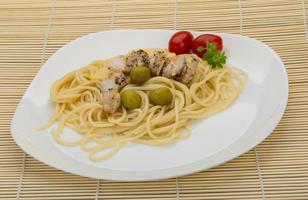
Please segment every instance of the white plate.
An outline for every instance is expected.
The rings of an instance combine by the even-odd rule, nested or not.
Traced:
[[[237,101],[226,110],[213,116],[190,124],[193,134],[190,138],[165,147],[154,147],[137,144],[131,144],[124,147],[120,152],[110,159],[100,162],[92,162],[88,160],[87,154],[78,147],[66,147],[56,144],[51,136],[51,129],[44,132],[35,132],[35,128],[45,123],[54,109],[50,101],[49,93],[52,82],[73,70],[81,67],[96,59],[100,59],[126,53],[134,48],[167,48],[168,39],[175,31],[161,30],[119,30],[94,33],[77,39],[69,43],[56,52],[43,66],[24,95],[16,111],[11,124],[11,130],[16,143],[29,154],[41,161],[56,168],[72,173],[89,177],[116,180],[135,181],[160,179],[184,175],[212,167],[234,158],[247,151],[259,143],[268,136],[278,123],[282,116],[287,103],[288,93],[288,83],[286,71],[280,58],[271,48],[259,41],[244,36],[228,34],[219,34],[223,39],[226,53],[228,57],[228,63],[246,71],[250,79],[246,87]],[[195,36],[202,33],[194,31]]]

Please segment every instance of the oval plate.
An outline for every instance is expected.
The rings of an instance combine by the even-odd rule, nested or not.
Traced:
[[[153,180],[174,177],[191,173],[210,168],[234,158],[242,154],[255,146],[268,136],[278,123],[281,118],[286,107],[288,96],[288,83],[287,74],[280,58],[271,48],[259,41],[244,36],[228,34],[217,34],[223,37],[225,51],[228,58],[228,64],[242,69],[247,72],[250,80],[242,93],[235,103],[226,110],[208,118],[193,122],[188,125],[192,130],[192,136],[185,140],[179,141],[171,145],[160,147],[155,147],[138,144],[130,144],[121,149],[119,153],[107,160],[99,162],[93,162],[89,160],[86,153],[82,151],[80,147],[67,147],[59,145],[54,141],[51,135],[52,128],[43,132],[36,132],[35,128],[47,122],[48,118],[55,109],[50,101],[49,91],[52,83],[70,71],[77,69],[95,60],[126,53],[132,49],[141,48],[166,48],[170,37],[175,31],[163,30],[118,30],[90,34],[79,38],[67,44],[56,52],[42,67],[25,93],[16,111],[11,124],[12,134],[17,144],[26,152],[42,162],[59,169],[86,177],[125,181],[136,181]],[[192,32],[195,36],[204,33],[198,32]],[[65,133],[69,135],[71,131],[66,128]]]

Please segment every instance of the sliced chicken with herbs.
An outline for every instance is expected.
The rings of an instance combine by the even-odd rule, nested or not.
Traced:
[[[113,113],[117,110],[121,103],[120,94],[119,95],[119,90],[127,84],[126,77],[122,71],[112,70],[111,69],[106,79],[102,81],[101,86],[103,106],[104,112],[108,115],[112,114]]]
[[[126,77],[122,71],[113,70],[109,70],[108,73],[107,77],[102,81],[101,85],[101,89],[104,93],[104,91],[113,90],[117,90],[123,87],[127,84],[126,81]]]
[[[194,55],[184,55],[171,56],[167,54],[164,50],[157,50],[153,52],[151,57],[146,51],[141,49],[132,51],[126,56],[118,56],[107,60],[107,66],[109,70],[106,78],[102,81],[101,85],[101,89],[103,97],[103,106],[104,112],[108,115],[110,115],[116,111],[121,104],[121,99],[119,91],[126,85],[129,83],[128,79],[130,76],[127,75],[129,74],[134,67],[142,67],[146,69],[148,68],[153,76],[157,76],[161,75],[167,78],[174,79],[183,83],[186,84],[190,83],[193,78],[195,72],[198,64],[200,60]]]
[[[107,60],[106,62],[108,69],[122,71],[124,71],[126,67],[126,60],[125,56],[121,55],[114,57]]]
[[[171,58],[169,63],[162,69],[162,76],[172,79],[181,74],[181,73],[184,68],[186,63],[185,58],[186,57],[182,55],[178,55]]]
[[[102,97],[103,103],[103,109],[106,114],[109,115],[113,114],[119,108],[121,104],[121,100],[120,93],[117,91],[112,90],[103,93],[103,99]]]
[[[192,80],[196,71],[197,67],[199,63],[199,59],[195,55],[191,55],[188,57],[186,57],[185,66],[181,73],[177,76],[175,78],[176,80],[185,84],[189,84]]]
[[[148,66],[150,61],[148,60],[150,59],[148,53],[145,51],[141,49],[137,50],[135,50],[129,53],[126,57],[126,67],[124,71],[126,73],[130,72],[133,67],[142,66]]]
[[[154,51],[153,55],[150,59],[149,66],[150,72],[151,70],[152,75],[156,76],[160,75],[161,72],[164,67],[168,64],[169,60],[165,51],[161,50],[156,50],[158,51]]]

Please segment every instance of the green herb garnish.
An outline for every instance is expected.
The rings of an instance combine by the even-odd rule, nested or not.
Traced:
[[[212,68],[221,68],[224,66],[222,65],[226,63],[226,58],[225,52],[222,52],[217,49],[217,45],[215,43],[207,42],[206,48],[206,51],[203,55],[203,60],[205,60],[209,63],[208,64],[212,66]],[[197,50],[203,50],[199,52],[202,52],[204,49],[205,51],[204,47],[200,46],[199,46]]]
[[[199,46],[197,49],[198,52],[204,52],[202,51],[206,50],[206,48],[202,46]]]

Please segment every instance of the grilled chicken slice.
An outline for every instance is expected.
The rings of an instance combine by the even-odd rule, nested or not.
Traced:
[[[129,53],[126,57],[126,67],[124,71],[126,73],[130,72],[133,67],[140,66],[144,66],[148,67],[149,65],[149,57],[148,53],[141,49],[137,50],[135,50]]]
[[[103,103],[103,109],[106,114],[109,115],[113,114],[116,110],[120,107],[121,103],[120,93],[119,92],[114,90],[110,90],[110,91],[103,92],[103,99],[102,97]]]
[[[119,90],[128,84],[127,78],[130,77],[126,74],[129,73],[133,67],[140,66],[145,66],[149,68],[153,76],[157,76],[161,75],[167,78],[174,79],[183,83],[186,84],[190,83],[196,71],[199,61],[199,59],[194,55],[186,55],[168,56],[164,50],[158,50],[154,51],[151,58],[148,53],[141,49],[138,50],[135,50],[129,53],[126,57],[121,55],[107,60],[107,66],[109,70],[106,78],[102,81],[101,85],[101,89],[103,97],[103,106],[104,112],[108,115],[110,115],[116,111],[120,106],[121,102]]]
[[[162,76],[172,79],[180,75],[185,66],[186,62],[185,60],[185,56],[181,55],[171,57],[169,62],[162,70]]]
[[[195,55],[191,55],[188,57],[186,57],[185,66],[180,75],[175,77],[176,80],[185,84],[186,84],[190,83],[193,78],[197,68],[199,61],[199,60]]]
[[[102,81],[101,85],[103,109],[106,114],[110,115],[116,111],[119,107],[121,103],[120,95],[119,90],[127,84],[126,78],[123,72],[121,71],[114,70],[110,70],[110,71],[106,79]]]
[[[118,90],[123,87],[127,84],[126,77],[122,71],[112,70],[110,70],[109,73],[106,78],[102,81],[101,86],[102,91],[111,90]]]
[[[168,60],[166,52],[162,50],[156,50],[158,51],[154,51],[153,55],[150,59],[149,66],[150,72],[151,70],[152,75],[156,76],[160,75],[161,72],[164,67],[168,64]]]
[[[111,58],[106,61],[108,69],[113,70],[121,71],[125,70],[126,66],[126,60],[125,56],[121,55],[119,56],[118,56]]]

